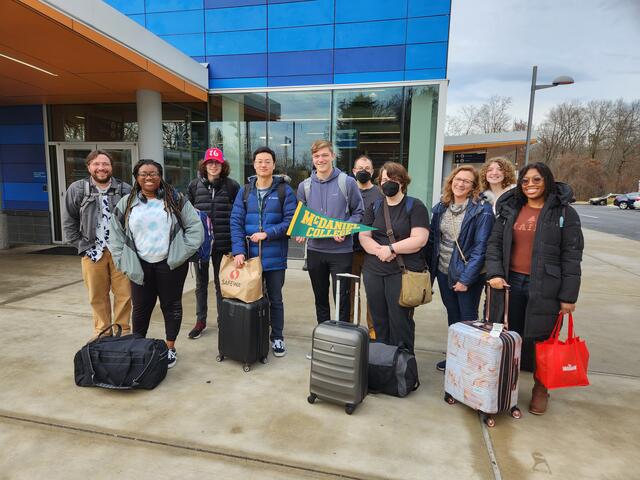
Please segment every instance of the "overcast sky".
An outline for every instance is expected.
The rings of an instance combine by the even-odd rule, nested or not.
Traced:
[[[538,83],[550,83],[555,77],[563,74],[572,76],[576,84],[537,91],[535,100],[534,125],[539,124],[551,106],[574,99],[640,99],[640,0],[452,0],[452,6],[448,74],[449,82],[447,115],[455,114],[463,104],[481,104],[494,94],[513,97],[511,115],[527,120],[532,65],[538,65]]]

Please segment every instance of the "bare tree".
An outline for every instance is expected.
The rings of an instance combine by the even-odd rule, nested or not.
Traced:
[[[591,100],[585,107],[586,120],[588,123],[588,136],[587,143],[589,156],[595,159],[598,152],[604,145],[610,135],[611,119],[611,115],[613,108],[613,102],[606,100]]]
[[[508,131],[511,121],[511,117],[508,111],[512,104],[512,98],[495,95],[489,99],[488,103],[483,104],[479,109],[476,118],[476,125],[482,133],[491,133]]]
[[[526,131],[527,129],[527,121],[522,119],[514,119],[513,122],[512,131]]]

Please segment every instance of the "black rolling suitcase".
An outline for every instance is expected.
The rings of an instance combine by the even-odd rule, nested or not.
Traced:
[[[346,414],[352,414],[357,405],[362,402],[367,393],[368,387],[368,365],[369,335],[368,328],[360,325],[360,277],[350,274],[338,274],[336,293],[336,320],[324,322],[315,327],[312,338],[312,350],[309,403],[314,403],[317,398],[331,402],[344,405]],[[341,279],[348,280],[353,279],[356,290],[354,309],[354,316],[357,316],[357,324],[341,321],[339,317],[340,295],[340,283]]]
[[[266,364],[269,351],[269,328],[270,324],[269,303],[266,295],[261,299],[251,303],[247,303],[233,299],[223,298],[218,325],[219,329],[218,336],[218,352],[217,361],[221,362],[227,357],[243,363],[243,368],[245,372],[249,371],[252,364],[258,361]]]

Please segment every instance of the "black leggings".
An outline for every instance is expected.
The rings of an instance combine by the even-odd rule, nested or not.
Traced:
[[[160,305],[164,316],[166,341],[175,341],[179,332],[182,320],[182,293],[188,270],[188,261],[173,270],[169,269],[166,260],[156,263],[150,263],[140,260],[144,274],[144,285],[139,285],[131,281],[132,317],[132,332],[146,337],[152,313],[158,298],[160,299]]]

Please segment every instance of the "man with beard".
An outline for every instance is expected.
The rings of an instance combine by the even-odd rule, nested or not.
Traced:
[[[355,160],[352,171],[363,199],[364,208],[364,212],[379,199],[384,198],[380,189],[371,182],[374,174],[374,169],[372,161],[366,156],[362,155]],[[359,276],[361,275],[365,254],[359,242],[358,234],[354,234],[354,248],[352,268],[352,273]],[[367,304],[366,318],[371,339],[375,340],[375,332],[370,312]],[[355,293],[352,288],[350,295],[351,313],[353,318],[354,299]]]
[[[116,269],[107,244],[109,237],[109,223],[113,209],[120,199],[131,192],[131,186],[112,176],[113,160],[108,151],[96,150],[89,153],[85,161],[90,176],[71,184],[66,193],[63,206],[63,227],[65,240],[77,248],[79,254],[82,258],[81,262],[83,279],[89,293],[89,298],[93,311],[94,337],[112,323],[112,309],[109,292],[113,293],[114,298],[113,315],[116,324],[121,326],[123,334],[129,333],[131,308],[130,291],[130,283],[127,277]]]

